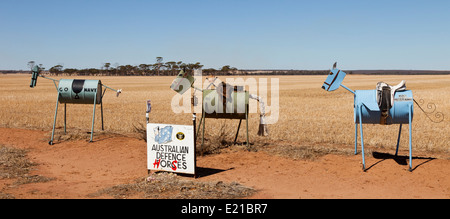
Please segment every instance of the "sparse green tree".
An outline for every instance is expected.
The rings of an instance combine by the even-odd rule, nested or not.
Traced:
[[[59,64],[57,65],[56,65],[52,67],[49,69],[50,73],[51,73],[57,76],[63,72],[63,70],[62,72],[63,66]]]
[[[156,57],[156,64],[155,62],[156,66],[157,73],[158,77],[160,74],[160,70],[163,65],[163,57]]]
[[[27,64],[27,65],[29,69],[33,69],[33,68],[35,65],[35,61],[29,61]]]

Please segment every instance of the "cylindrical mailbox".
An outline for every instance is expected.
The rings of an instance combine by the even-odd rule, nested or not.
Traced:
[[[378,104],[376,100],[377,90],[356,90],[355,93],[354,108],[354,119],[355,123],[360,123],[359,118],[359,113],[361,109],[361,119],[363,124],[380,124],[381,114]],[[408,90],[398,91],[395,93],[393,106],[389,111],[389,117],[386,121],[386,124],[409,124],[409,114],[411,111],[411,121],[413,117],[413,98],[412,91]]]
[[[85,104],[93,104],[95,99],[96,104],[100,104],[102,100],[101,95],[101,89],[102,85],[100,80],[91,80],[69,79],[61,79],[59,83],[58,92],[59,90],[59,102],[62,103]]]
[[[248,112],[249,94],[247,91],[231,91],[228,98],[224,98],[220,92],[220,94],[214,90],[203,90],[203,109],[206,118],[218,118],[241,119],[246,119],[246,112]]]

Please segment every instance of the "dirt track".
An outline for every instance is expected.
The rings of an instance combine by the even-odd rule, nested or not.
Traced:
[[[426,154],[413,153],[413,172],[408,172],[408,165],[401,164],[402,159],[393,159],[388,155],[367,158],[366,163],[369,168],[366,173],[361,170],[361,156],[327,155],[315,161],[294,160],[259,152],[236,151],[196,158],[200,177],[194,180],[236,182],[257,189],[257,194],[249,198],[289,199],[306,198],[450,198],[450,159],[436,159]],[[92,143],[83,140],[59,142],[52,146],[47,144],[47,132],[31,130],[0,128],[0,144],[5,146],[28,149],[29,160],[40,164],[31,174],[55,178],[43,183],[33,183],[16,186],[12,184],[14,180],[0,179],[0,192],[10,194],[17,198],[82,198],[92,198],[88,195],[104,188],[131,182],[146,175],[146,143],[139,139],[120,136],[101,136]],[[399,152],[406,155],[406,151]]]

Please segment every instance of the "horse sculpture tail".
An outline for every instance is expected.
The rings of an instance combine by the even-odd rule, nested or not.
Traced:
[[[260,120],[259,129],[257,134],[260,136],[268,136],[269,132],[268,131],[267,125],[265,122],[265,106],[262,98],[258,96],[253,94],[249,94],[249,98],[257,100],[259,102],[260,110]]]
[[[424,105],[425,101],[422,99],[419,100],[420,104],[414,99],[414,101],[416,104],[420,109],[426,116],[429,120],[435,123],[439,123],[443,121],[444,119],[444,114],[441,112],[435,112],[436,110],[436,105],[433,103],[428,103],[427,105],[427,109],[429,109],[429,112],[427,112],[420,106],[423,105]],[[428,116],[430,115],[434,115],[432,117]]]

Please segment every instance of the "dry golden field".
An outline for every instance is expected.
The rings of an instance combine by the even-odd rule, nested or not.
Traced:
[[[249,127],[250,141],[256,144],[264,142],[277,142],[320,145],[324,147],[338,145],[354,149],[353,94],[341,88],[333,92],[326,92],[321,87],[326,76],[321,76],[257,76],[267,78],[279,78],[280,85],[279,98],[279,119],[276,124],[268,125],[270,133],[268,137],[257,136],[259,115],[255,113],[250,116]],[[117,98],[114,92],[107,90],[104,99],[104,122],[106,132],[127,135],[135,134],[135,128],[145,125],[146,99],[152,99],[152,111],[150,115],[150,122],[176,124],[192,124],[192,114],[175,114],[171,108],[171,100],[176,93],[169,88],[174,77],[115,77],[100,76],[96,77],[74,77],[81,79],[100,79],[104,85],[123,90],[122,94]],[[426,103],[436,103],[437,110],[444,114],[444,121],[440,123],[433,123],[414,104],[413,133],[413,150],[450,153],[450,100],[450,75],[413,76],[409,75],[383,76],[348,75],[343,83],[352,90],[374,89],[378,80],[391,84],[396,84],[405,79],[407,88],[412,90],[415,100],[424,99],[425,105],[421,107],[426,108]],[[30,75],[0,75],[0,127],[9,127],[45,130],[51,133],[57,94],[53,81],[39,78],[35,88],[30,88]],[[390,149],[395,149],[399,125],[384,126],[380,125],[364,125],[364,140],[368,146]],[[68,133],[82,134],[88,140],[92,119],[92,105],[79,105],[67,104],[67,117]],[[207,140],[223,138],[228,141],[233,141],[238,122],[237,120],[220,120],[206,119],[206,136]],[[55,136],[55,142],[60,138],[63,123],[63,107],[60,103],[57,122],[58,131]],[[403,125],[401,147],[406,149],[408,144],[408,125]],[[101,132],[100,114],[100,106],[96,111],[95,132]],[[241,128],[240,140],[244,142],[244,132]],[[257,103],[252,99],[252,105]],[[54,77],[58,79],[65,77]],[[271,105],[270,101],[266,104]]]

